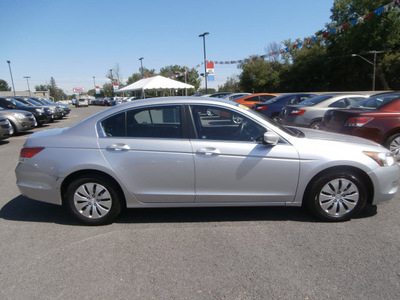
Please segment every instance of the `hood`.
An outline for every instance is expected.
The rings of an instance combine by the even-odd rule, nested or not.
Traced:
[[[329,132],[321,130],[318,130],[306,128],[298,128],[300,131],[304,133],[304,137],[308,139],[314,139],[330,141],[342,142],[358,144],[365,144],[369,145],[380,146],[379,144],[369,140],[362,138],[349,135],[342,134]]]

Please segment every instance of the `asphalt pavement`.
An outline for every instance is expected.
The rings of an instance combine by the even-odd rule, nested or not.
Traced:
[[[375,207],[369,207],[358,217],[345,223],[328,223],[320,222],[300,208],[275,207],[255,208],[195,208],[169,209],[130,209],[123,213],[114,224],[98,227],[87,227],[79,224],[61,207],[31,200],[21,196],[16,186],[14,170],[18,162],[19,152],[30,132],[0,142],[0,299],[398,299],[400,295],[400,203],[398,195],[389,203]],[[73,108],[68,118],[33,130],[37,131],[57,127],[68,127],[105,107]]]

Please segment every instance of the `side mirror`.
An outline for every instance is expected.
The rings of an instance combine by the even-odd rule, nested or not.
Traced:
[[[265,132],[263,136],[263,143],[266,145],[273,145],[273,146],[277,145],[280,139],[280,136],[274,132],[268,131],[269,132]]]

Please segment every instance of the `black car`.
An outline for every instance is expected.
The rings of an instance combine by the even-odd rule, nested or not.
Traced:
[[[45,123],[50,121],[52,117],[52,115],[50,109],[42,106],[29,106],[13,98],[9,97],[0,97],[0,107],[7,109],[15,109],[28,111],[32,113],[35,117],[38,124],[38,126],[41,126]]]
[[[71,109],[68,104],[59,103],[55,103],[51,101],[48,99],[41,97],[29,97],[32,99],[39,102],[44,105],[51,106],[56,106],[63,114],[63,116],[65,116],[71,112]]]
[[[41,106],[50,110],[52,115],[51,118],[50,122],[52,122],[56,119],[61,119],[63,116],[62,112],[56,107],[55,106],[43,105],[43,104],[28,97],[12,97],[15,99],[29,106]]]

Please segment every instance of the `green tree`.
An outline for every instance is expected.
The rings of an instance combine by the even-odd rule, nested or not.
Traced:
[[[331,74],[330,83],[334,89],[349,90],[369,90],[371,87],[373,68],[370,64],[358,57],[351,56],[357,54],[372,62],[374,59],[373,51],[386,51],[377,55],[377,89],[383,89],[388,88],[387,82],[394,82],[391,77],[393,74],[387,69],[383,67],[382,62],[386,60],[386,56],[400,47],[400,24],[399,11],[395,10],[380,16],[373,15],[366,21],[360,22],[355,26],[350,26],[341,33],[330,36],[326,41],[328,57],[333,58],[326,71]],[[388,1],[376,0],[335,0],[331,12],[331,23],[327,25],[327,30],[346,24],[386,4]],[[398,64],[397,59],[391,62]]]
[[[160,75],[168,78],[182,73],[187,72],[187,74],[174,79],[185,83],[185,79],[187,84],[193,85],[195,90],[196,90],[200,87],[201,83],[201,79],[197,70],[192,70],[188,71],[187,67],[176,65],[172,65],[160,69]],[[185,78],[186,75],[186,80]]]
[[[139,67],[139,73],[133,73],[129,78],[128,76],[127,85],[128,85],[137,81],[141,79],[142,79],[141,67],[140,69]],[[155,69],[148,69],[144,67],[143,68],[143,78],[150,77],[157,75]]]
[[[218,92],[232,92],[234,93],[241,92],[240,87],[239,77],[237,76],[233,76],[228,78],[224,85],[220,86],[218,86]]]
[[[278,91],[280,88],[280,73],[282,70],[283,66],[280,62],[274,61],[261,60],[258,60],[240,64],[238,68],[242,69],[242,73],[239,75],[240,83],[240,88],[242,91],[255,93],[268,92]]]
[[[8,85],[8,83],[4,80],[0,79],[0,91],[11,91],[11,89]]]

